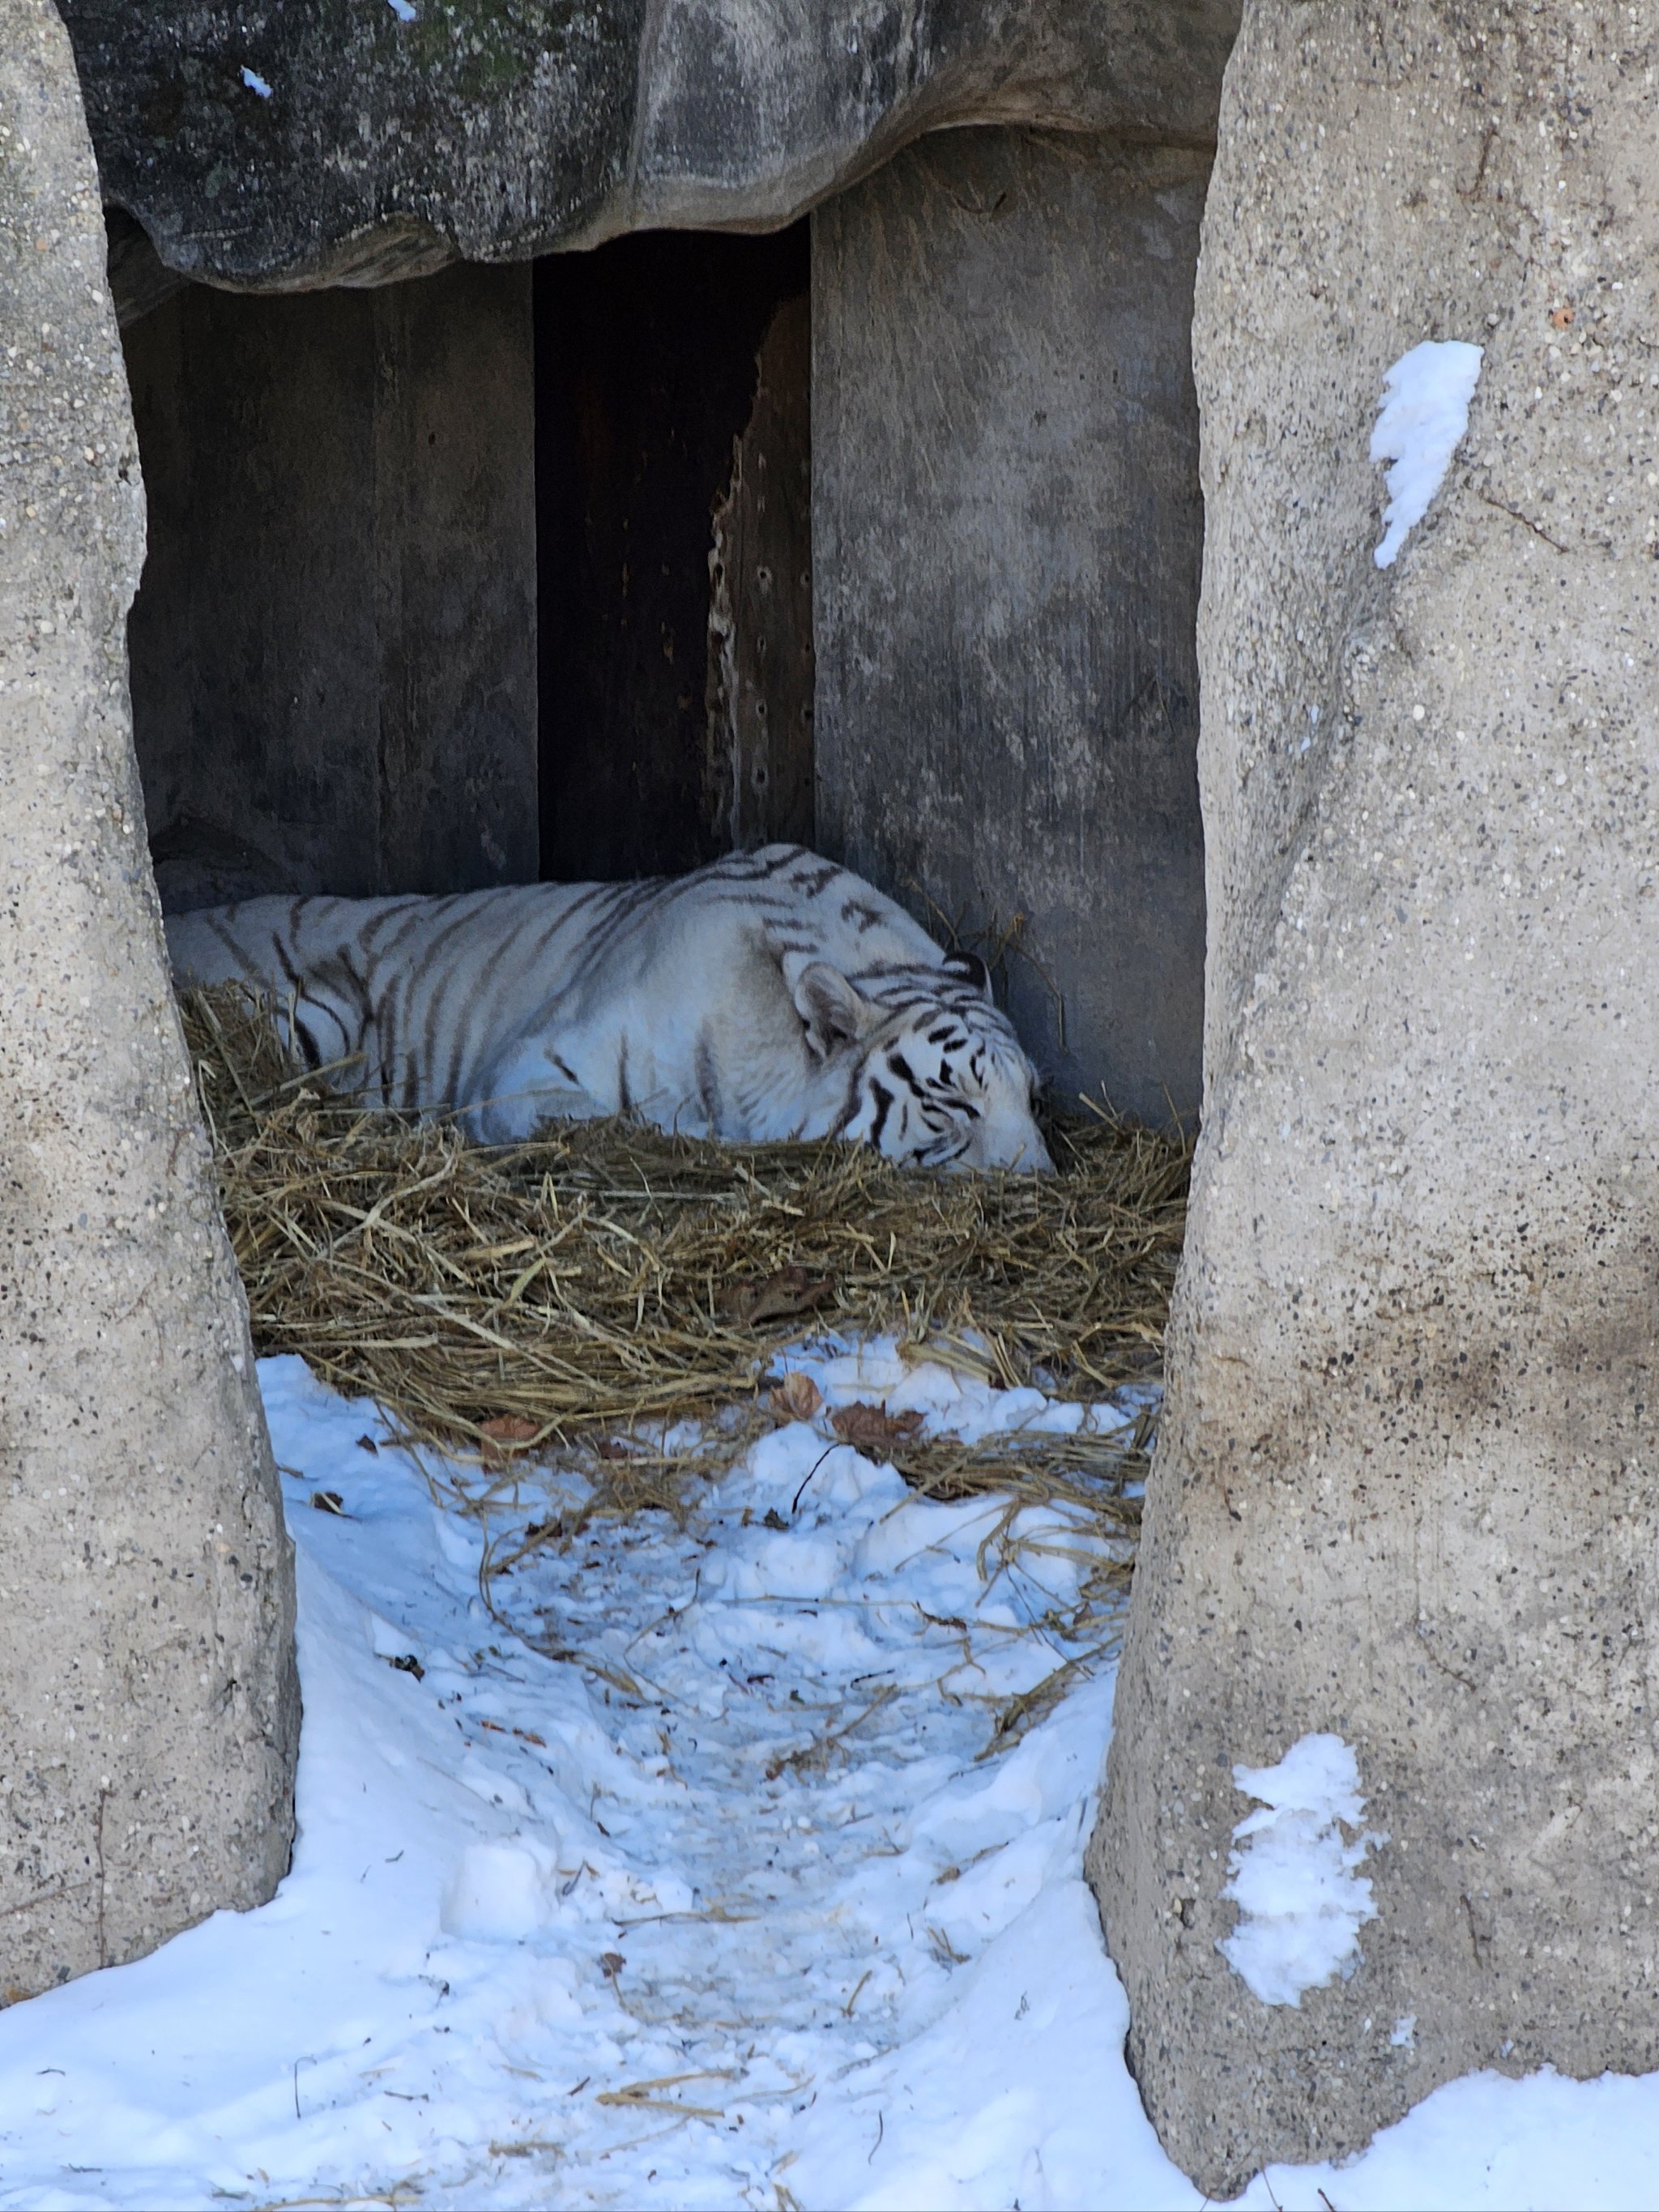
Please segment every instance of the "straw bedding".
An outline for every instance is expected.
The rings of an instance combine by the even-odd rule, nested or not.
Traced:
[[[297,1352],[335,1388],[374,1396],[407,1437],[475,1463],[486,1481],[557,1451],[586,1464],[597,1480],[595,1510],[674,1504],[685,1466],[662,1442],[675,1420],[697,1416],[736,1449],[758,1424],[793,1413],[768,1388],[776,1352],[812,1329],[894,1333],[905,1346],[1011,1388],[1037,1378],[1051,1394],[1085,1400],[1155,1373],[1183,1225],[1188,1150],[1182,1141],[1102,1119],[1053,1130],[1058,1176],[927,1176],[846,1145],[716,1146],[614,1121],[550,1125],[533,1141],[502,1152],[472,1147],[453,1128],[372,1114],[289,1062],[263,1011],[234,988],[188,995],[183,1014],[231,1237],[261,1352]],[[1098,1438],[1012,1440],[974,1449],[892,1431],[878,1440],[909,1481],[937,1496],[993,1487],[1015,1502],[1115,1495],[1117,1531],[1130,1530],[1134,1452]]]

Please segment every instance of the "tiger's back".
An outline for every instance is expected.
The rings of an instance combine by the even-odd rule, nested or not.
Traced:
[[[437,897],[262,898],[169,918],[168,945],[180,984],[240,980],[286,1008],[294,1042],[313,1066],[355,1062],[365,1093],[386,1105],[421,1113],[459,1109],[483,1141],[510,1141],[549,1115],[635,1112],[665,1127],[736,1139],[839,1134],[866,1137],[896,1157],[1047,1165],[1030,1111],[1035,1078],[972,957],[951,956],[868,883],[796,846],[727,857],[686,877],[618,884],[523,886]]]

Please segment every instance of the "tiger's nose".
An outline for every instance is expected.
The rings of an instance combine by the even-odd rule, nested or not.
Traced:
[[[1054,1164],[1040,1135],[1033,1129],[1031,1133],[1006,1148],[988,1147],[986,1156],[975,1164],[983,1167],[1004,1170],[1010,1172],[1049,1175],[1056,1173]]]

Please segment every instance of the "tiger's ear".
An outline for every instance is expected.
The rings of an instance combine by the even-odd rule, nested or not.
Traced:
[[[958,950],[947,955],[943,963],[944,972],[956,979],[967,982],[989,1002],[993,997],[989,972],[984,961],[975,952]]]
[[[827,1059],[841,1046],[856,1042],[872,1024],[874,1011],[841,970],[823,961],[812,961],[801,969],[793,986],[793,1002],[804,1024],[807,1045],[817,1058]]]

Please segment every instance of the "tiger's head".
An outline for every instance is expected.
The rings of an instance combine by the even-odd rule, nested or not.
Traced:
[[[890,1159],[924,1167],[1054,1172],[1035,1116],[1040,1081],[1007,1019],[994,1006],[985,963],[972,953],[953,953],[936,969],[917,968],[860,977],[864,988],[829,962],[814,959],[800,969],[792,988],[809,1053],[846,1082],[845,1108],[837,1134],[869,1143]]]

